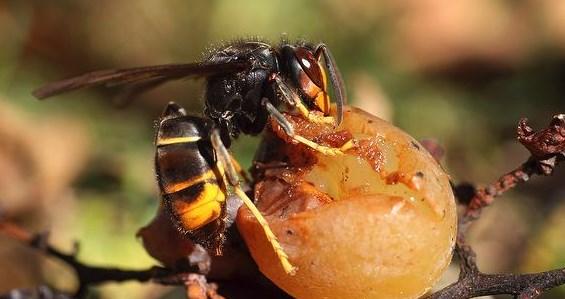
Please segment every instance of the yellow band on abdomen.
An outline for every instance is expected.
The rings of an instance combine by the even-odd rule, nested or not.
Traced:
[[[182,137],[162,138],[157,140],[156,145],[159,146],[172,144],[185,143],[190,143],[199,141],[202,138],[198,136],[190,136],[186,137]]]
[[[198,176],[190,178],[184,181],[173,183],[169,183],[163,184],[162,189],[163,187],[163,193],[167,194],[171,194],[185,189],[195,185],[199,183],[214,179],[216,178],[215,173],[211,170],[209,170],[204,173]]]
[[[220,186],[214,183],[204,183],[203,189],[194,199],[180,200],[176,200],[172,203],[174,211],[178,216],[184,228],[188,230],[194,230],[202,227],[220,217],[225,199],[225,195]]]

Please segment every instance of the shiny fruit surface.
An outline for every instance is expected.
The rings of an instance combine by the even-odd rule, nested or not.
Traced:
[[[447,175],[426,150],[410,136],[396,127],[359,109],[347,106],[342,124],[337,129],[328,124],[314,124],[296,116],[286,115],[294,126],[297,133],[322,145],[338,147],[354,137],[356,146],[343,154],[334,156],[322,154],[302,145],[291,142],[276,124],[272,123],[256,156],[254,199],[298,271],[294,276],[285,274],[258,224],[245,207],[240,208],[237,220],[238,227],[261,271],[276,284],[296,298],[418,298],[428,291],[439,278],[450,262],[456,234],[456,206]]]

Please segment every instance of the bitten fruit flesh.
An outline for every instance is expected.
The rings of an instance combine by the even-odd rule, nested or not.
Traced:
[[[299,298],[418,298],[427,292],[439,278],[450,262],[456,235],[456,206],[447,175],[433,158],[418,142],[398,128],[359,109],[346,106],[343,123],[337,128],[327,124],[314,124],[300,117],[287,114],[297,133],[322,145],[339,147],[354,137],[357,145],[342,155],[332,156],[322,154],[290,140],[276,123],[272,122],[256,155],[254,177],[256,182],[254,193],[257,206],[265,216],[292,263],[299,268],[294,276],[285,273],[256,220],[245,207],[240,208],[237,219],[238,228],[261,271],[278,286],[293,296]]]

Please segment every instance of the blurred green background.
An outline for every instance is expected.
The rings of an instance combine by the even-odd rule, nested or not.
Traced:
[[[324,41],[331,49],[344,76],[351,103],[393,122],[418,139],[435,138],[447,150],[443,163],[455,181],[489,183],[527,158],[527,152],[515,142],[515,128],[520,117],[528,117],[534,127],[545,126],[553,114],[565,111],[565,2],[549,0],[502,0],[308,1],[126,1],[122,0],[0,1],[0,212],[34,231],[50,230],[53,243],[69,250],[74,240],[81,243],[80,258],[88,263],[141,269],[155,264],[135,238],[135,232],[153,217],[159,201],[153,170],[153,125],[165,104],[173,99],[197,114],[202,110],[202,81],[180,81],[145,94],[124,110],[112,106],[112,93],[96,89],[71,93],[42,103],[31,97],[31,91],[42,84],[92,70],[201,60],[209,47],[238,38],[261,37],[277,45],[283,32],[292,40],[301,38],[314,42]],[[565,170],[559,169],[552,178],[539,178],[507,194],[486,211],[469,236],[477,251],[479,265],[486,272],[539,271],[565,266]],[[72,289],[75,283],[67,267],[45,259],[10,240],[0,237],[0,293],[45,282],[63,289]],[[148,284],[109,284],[96,290],[95,298],[160,298],[172,289]],[[249,166],[257,140],[245,137],[233,147],[242,164]],[[565,298],[565,287],[545,294],[543,298]],[[457,277],[455,268],[446,274],[446,282]]]

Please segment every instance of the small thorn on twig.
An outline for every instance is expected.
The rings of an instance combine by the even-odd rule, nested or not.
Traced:
[[[48,248],[49,231],[45,231],[43,232],[37,233],[33,238],[31,242],[32,246],[42,251],[46,251]]]
[[[75,257],[77,256],[80,250],[80,244],[77,240],[73,241],[72,246],[72,250],[70,254]]]
[[[527,118],[524,118],[520,119],[517,129],[518,140],[531,138],[534,132],[532,128],[528,125],[528,120]]]

